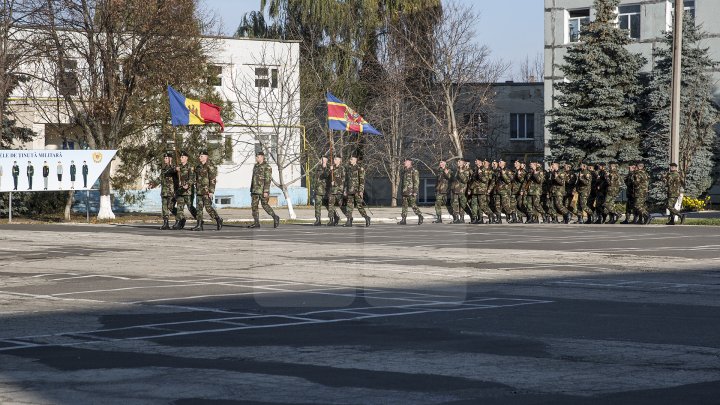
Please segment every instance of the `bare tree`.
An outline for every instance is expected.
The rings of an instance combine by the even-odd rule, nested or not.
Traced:
[[[529,83],[536,82],[540,82],[544,80],[544,60],[542,52],[538,52],[532,60],[528,54],[517,68],[514,74],[511,75],[511,80],[519,82],[525,82]]]
[[[241,164],[253,156],[256,149],[260,149],[269,157],[268,162],[276,167],[277,178],[273,178],[273,184],[281,189],[286,201],[290,218],[296,218],[289,187],[301,180],[303,176],[301,169],[303,149],[300,103],[300,69],[297,45],[290,43],[272,43],[268,42],[247,66],[233,72],[231,86],[234,98],[235,120],[248,136],[242,136],[234,140],[234,144],[242,156]]]
[[[33,0],[38,12],[34,19],[38,39],[36,45],[42,57],[35,67],[35,78],[46,85],[34,95],[59,99],[60,115],[67,117],[65,121],[79,128],[84,142],[92,149],[113,149],[125,147],[142,129],[148,127],[148,118],[159,128],[160,119],[147,117],[148,107],[160,105],[168,79],[172,77],[175,83],[199,83],[206,65],[207,42],[200,37],[205,26],[197,16],[197,0],[156,1],[138,0]],[[110,195],[111,189],[110,166],[100,176],[100,202],[99,219],[114,218]],[[58,111],[57,105],[37,99],[37,107]]]

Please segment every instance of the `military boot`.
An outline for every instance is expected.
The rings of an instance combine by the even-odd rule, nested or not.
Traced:
[[[323,225],[321,223],[321,218],[318,216],[315,217],[315,221],[313,225],[314,226],[319,226]]]
[[[344,227],[352,227],[353,222],[353,218],[352,217],[348,217],[345,224],[344,223]]]
[[[174,230],[178,230],[179,228],[180,220],[178,220],[176,219],[174,223],[171,227],[170,229]]]
[[[675,220],[675,215],[670,213],[669,220],[666,224],[667,225],[676,225]]]
[[[576,216],[577,224],[583,224],[584,220],[583,222],[583,215],[579,214]]]
[[[625,214],[625,218],[624,221],[620,222],[620,224],[628,224],[630,223],[629,218],[631,217],[627,214]]]
[[[184,218],[182,219],[181,219],[178,225],[178,229],[180,230],[184,229],[186,223],[186,219]]]
[[[569,224],[570,220],[570,213],[567,213],[563,215],[563,223],[565,224]]]
[[[406,215],[402,215],[401,219],[402,220],[397,223],[399,225],[407,225],[406,219]]]
[[[364,216],[365,222],[365,226],[368,227],[370,226],[371,220],[370,216],[366,216],[368,215]]]
[[[190,229],[193,231],[204,231],[203,225],[204,221],[200,220],[198,220],[196,226]]]
[[[460,218],[458,223],[460,223],[464,224],[465,222],[465,213],[466,212],[462,211],[460,213]]]
[[[451,223],[454,224],[458,224],[459,222],[459,218],[457,214],[453,214],[453,219]]]
[[[647,213],[643,215],[645,215],[645,220],[643,224],[645,225],[649,224],[652,220],[653,219],[652,216],[648,213]]]
[[[442,220],[441,214],[439,215],[437,215],[435,221],[432,222],[434,223],[440,223],[444,222]]]
[[[517,223],[519,222],[518,219],[517,215],[514,211],[511,215],[512,219],[512,223]]]
[[[166,230],[170,229],[169,221],[166,217],[164,220],[163,218],[163,225],[158,229],[162,230]]]
[[[502,218],[502,213],[496,213],[495,215],[495,219],[494,223],[497,224],[501,224],[503,223]]]
[[[247,227],[250,228],[260,228],[259,215],[257,216],[253,216],[253,220],[254,220],[253,224]]]
[[[614,213],[611,213],[610,215],[610,219],[609,223],[612,224],[616,224],[619,219],[619,215]]]
[[[631,222],[633,224],[637,224],[642,223],[642,219],[643,215],[642,214],[638,215],[636,214],[632,216],[634,217],[633,218]]]
[[[332,226],[337,226],[339,224],[340,218],[339,213],[338,215],[336,211],[334,215],[334,221],[333,219],[334,225]]]
[[[686,217],[686,214],[681,214],[680,217],[680,225],[683,225],[685,221]]]
[[[273,220],[273,228],[277,228],[279,225],[280,221],[280,217],[278,215],[274,215]]]
[[[422,214],[418,214],[418,225],[422,225],[424,218]]]
[[[222,229],[224,220],[220,217],[218,216],[216,219],[216,227],[217,231],[220,231]]]

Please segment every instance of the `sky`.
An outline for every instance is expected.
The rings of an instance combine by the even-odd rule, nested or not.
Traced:
[[[470,6],[481,15],[476,30],[477,41],[489,47],[493,57],[513,64],[515,69],[528,55],[532,61],[538,54],[543,52],[543,43],[544,4],[543,0],[456,0],[460,3]],[[225,34],[232,35],[239,24],[244,13],[258,9],[260,0],[203,0],[208,11],[213,12],[218,19]]]

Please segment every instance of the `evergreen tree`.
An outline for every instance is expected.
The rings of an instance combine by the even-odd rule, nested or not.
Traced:
[[[618,0],[595,0],[596,19],[582,28],[581,42],[568,49],[564,63],[560,68],[567,80],[555,84],[556,94],[554,102],[558,106],[547,113],[552,118],[548,128],[552,136],[549,142],[553,159],[571,162],[582,160],[593,162],[613,160],[628,162],[639,158],[639,123],[636,110],[637,98],[641,91],[639,72],[646,61],[640,54],[632,54],[624,47],[632,42],[627,31],[619,28],[616,23]]]
[[[12,116],[9,107],[9,96],[17,85],[19,81],[26,79],[17,75],[6,74],[5,80],[9,85],[5,94],[0,94],[3,100],[2,107],[3,111],[0,115],[0,149],[10,149],[14,144],[21,143],[30,142],[34,135],[33,131],[28,128],[18,126],[16,121]]]
[[[714,127],[720,120],[717,105],[712,101],[713,82],[710,72],[719,65],[711,59],[707,48],[700,47],[699,42],[703,37],[703,33],[690,14],[686,13],[683,23],[682,69],[680,127],[680,156],[679,167],[686,180],[686,195],[697,198],[712,186],[712,170],[716,162],[714,157],[717,146],[718,136]],[[649,197],[655,201],[663,201],[666,195],[666,189],[659,175],[667,171],[670,157],[672,55],[673,32],[668,32],[665,36],[665,46],[657,48],[654,53],[656,63],[644,100],[645,130],[643,134],[642,151],[644,157],[648,162],[652,175]]]

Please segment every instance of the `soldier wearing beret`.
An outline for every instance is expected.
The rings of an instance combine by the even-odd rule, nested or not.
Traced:
[[[267,214],[273,218],[273,227],[277,229],[280,219],[269,204],[269,194],[272,181],[272,169],[269,164],[265,161],[265,154],[260,150],[256,155],[256,163],[253,168],[251,186],[252,208],[253,224],[248,228],[260,228],[259,215],[259,205],[261,205]]]
[[[199,156],[199,164],[195,167],[195,171],[197,196],[197,225],[191,230],[196,231],[203,231],[204,222],[203,217],[205,209],[209,213],[210,217],[216,221],[216,228],[218,231],[222,229],[223,219],[217,213],[213,206],[213,199],[215,191],[217,179],[217,168],[208,158],[208,152],[204,149]]]
[[[404,167],[401,174],[401,181],[400,188],[402,196],[402,202],[401,221],[397,223],[400,225],[407,225],[406,221],[408,206],[412,208],[413,212],[418,216],[418,225],[423,224],[423,217],[417,205],[417,197],[419,190],[419,173],[417,169],[412,166],[412,160],[409,158],[405,158],[404,163]]]
[[[346,227],[351,227],[353,222],[353,211],[354,207],[358,207],[358,212],[362,215],[365,221],[365,226],[369,228],[371,219],[367,214],[365,210],[364,202],[365,170],[362,166],[358,164],[358,159],[355,155],[350,157],[350,163],[346,169],[345,191],[344,194],[347,202],[347,206],[345,214],[347,218]]]
[[[178,174],[176,168],[173,164],[173,155],[169,152],[164,154],[163,159],[163,163],[160,169],[160,181],[161,191],[160,189],[161,199],[163,224],[160,229],[162,230],[166,230],[170,229],[169,218],[175,208],[176,194],[178,187]]]
[[[178,180],[178,187],[176,191],[176,201],[177,205],[176,220],[172,227],[173,230],[179,230],[184,229],[186,221],[184,210],[191,197],[191,189],[195,181],[194,168],[188,163],[189,157],[188,153],[184,151],[181,151],[180,156],[180,165],[176,169]]]
[[[677,202],[681,194],[681,190],[684,186],[684,181],[678,170],[678,165],[675,163],[671,163],[669,167],[669,171],[662,176],[667,188],[667,195],[666,208],[670,213],[669,220],[666,225],[675,225],[676,223],[675,217],[680,216],[680,223],[683,224],[685,219],[685,215],[680,213],[676,207]]]

